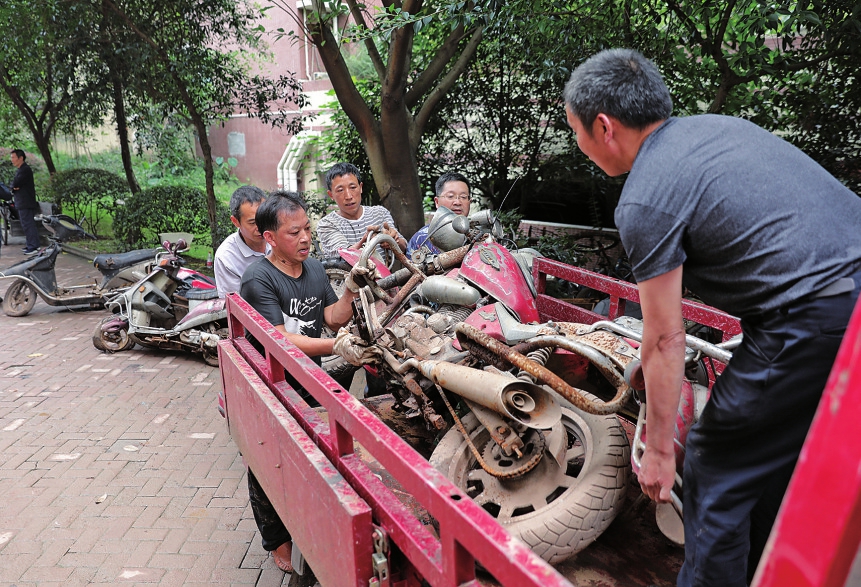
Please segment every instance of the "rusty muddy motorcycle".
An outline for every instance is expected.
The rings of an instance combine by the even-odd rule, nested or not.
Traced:
[[[636,423],[633,460],[637,467],[645,436],[645,399],[639,365],[642,322],[629,316],[589,324],[540,321],[531,264],[538,251],[506,248],[498,222],[487,210],[464,218],[440,207],[429,226],[430,239],[442,252],[435,256],[422,249],[408,259],[395,246],[391,247],[403,267],[385,278],[367,282],[360,290],[351,331],[379,349],[383,360],[366,368],[383,381],[396,402],[389,425],[402,430],[405,421],[428,431],[431,464],[549,563],[558,563],[585,548],[605,530],[623,507],[632,462],[631,443],[618,415]],[[687,359],[688,371],[679,412],[678,464],[683,463],[684,437],[704,406],[715,372],[704,367],[704,360],[726,363],[739,339],[717,344],[689,335]],[[658,526],[671,539],[679,543],[681,477],[669,505],[658,508]],[[368,251],[392,239],[382,234],[371,239],[357,263],[367,263]]]

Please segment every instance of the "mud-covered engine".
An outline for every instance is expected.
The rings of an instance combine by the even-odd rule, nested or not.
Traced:
[[[377,342],[399,361],[410,359],[456,362],[469,358],[469,353],[460,350],[454,346],[456,325],[464,320],[473,310],[469,308],[446,305],[435,311],[426,306],[417,306],[394,320]],[[401,375],[394,361],[390,361],[382,366],[383,378],[396,384],[387,386],[399,402],[406,417],[423,416],[429,428],[439,430],[446,428],[447,424],[437,410],[445,410],[433,388],[433,383],[413,369]]]

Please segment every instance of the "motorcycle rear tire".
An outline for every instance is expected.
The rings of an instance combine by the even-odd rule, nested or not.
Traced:
[[[103,330],[103,323],[117,319],[112,315],[104,318],[97,324],[94,330],[92,341],[95,348],[108,353],[119,352],[132,349],[135,344],[135,340],[129,336],[127,328],[119,330],[115,333],[109,333]]]
[[[15,280],[7,290],[2,303],[3,309],[6,314],[11,317],[16,317],[27,316],[34,306],[38,295],[35,290],[30,284],[23,280]]]
[[[538,466],[517,480],[501,481],[482,471],[459,429],[455,427],[448,431],[430,457],[430,463],[458,487],[474,499],[511,533],[525,542],[541,557],[552,564],[563,561],[589,545],[608,527],[623,507],[630,469],[630,450],[624,429],[614,415],[596,416],[563,406],[562,425],[567,436],[566,465],[564,472],[547,450]],[[493,440],[471,412],[461,420],[479,452]],[[557,480],[569,484],[557,486]]]
[[[341,357],[337,355],[323,357],[321,366],[327,373],[345,389],[349,389],[354,375],[359,367],[351,364]]]

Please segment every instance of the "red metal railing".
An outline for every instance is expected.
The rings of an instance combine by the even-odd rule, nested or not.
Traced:
[[[624,314],[627,301],[640,302],[639,293],[636,285],[546,258],[539,257],[534,260],[533,269],[533,276],[538,294],[536,301],[540,314],[561,321],[576,322],[590,324],[600,320],[613,320]],[[546,295],[547,276],[551,276],[594,289],[609,294],[610,300],[608,317]],[[742,332],[738,318],[709,306],[688,300],[682,300],[682,312],[685,319],[719,330],[723,333],[723,340],[725,341]]]
[[[392,585],[419,586],[421,577],[434,587],[479,586],[475,573],[477,560],[501,585],[524,587],[563,587],[572,585],[522,543],[512,537],[490,516],[292,344],[236,294],[227,297],[231,337],[218,344],[229,431],[323,585],[367,585],[373,574],[371,563],[373,525],[382,529],[395,548],[388,556]],[[377,460],[438,523],[439,538],[413,514],[356,454],[356,441]],[[325,418],[309,407],[284,380],[284,368],[326,409]],[[264,346],[265,357],[256,352],[245,338],[246,330]]]

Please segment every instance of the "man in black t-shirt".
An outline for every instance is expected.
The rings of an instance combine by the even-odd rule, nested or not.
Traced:
[[[334,292],[322,264],[309,256],[311,249],[311,225],[306,213],[304,200],[294,192],[275,191],[258,207],[255,218],[257,228],[271,248],[265,257],[248,267],[241,279],[240,295],[294,345],[312,358],[338,353],[355,364],[370,361],[376,356],[374,347],[366,347],[360,339],[343,330],[337,338],[319,338],[324,324],[335,331],[347,324],[352,317],[352,302],[357,296],[357,275],[374,278],[374,270],[355,269],[346,280],[347,289],[339,300]],[[249,468],[248,479],[250,500],[265,550],[272,551],[277,566],[286,572],[291,572],[292,539],[253,474]],[[303,392],[303,397],[313,402],[311,397]]]

